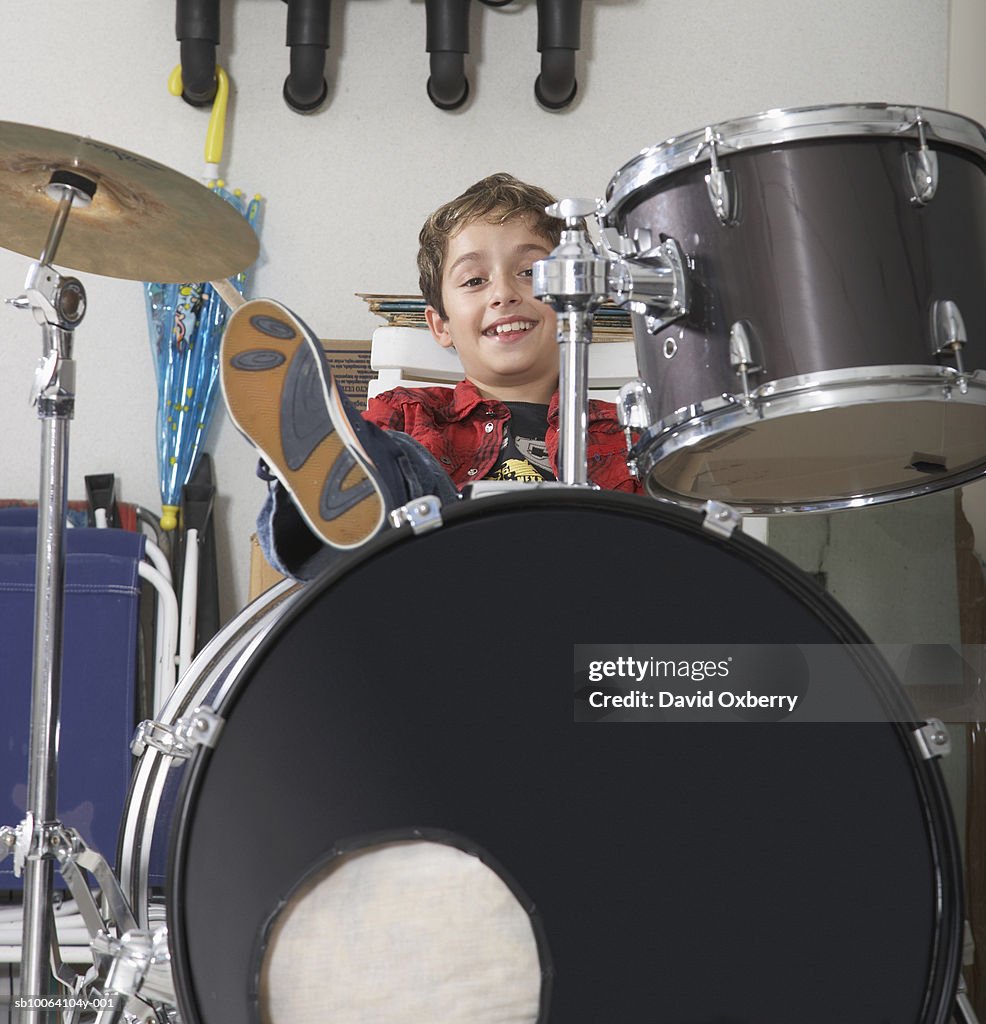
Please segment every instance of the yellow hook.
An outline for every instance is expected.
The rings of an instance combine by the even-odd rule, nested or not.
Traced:
[[[228,76],[222,67],[216,64],[217,91],[213,103],[205,140],[206,179],[214,178],[218,176],[223,150],[226,113],[228,104],[229,84]],[[181,71],[181,65],[176,65],[168,80],[168,88],[171,95],[180,96],[183,90]]]

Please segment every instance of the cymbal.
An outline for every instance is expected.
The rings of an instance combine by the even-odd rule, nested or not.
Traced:
[[[70,172],[96,182],[96,192],[89,206],[74,203],[54,259],[55,264],[75,270],[124,279],[164,282],[199,282],[230,277],[252,264],[260,251],[256,235],[243,216],[206,186],[160,163],[94,139],[11,122],[0,122],[0,246],[35,259],[41,255],[58,203],[45,190],[54,171]]]

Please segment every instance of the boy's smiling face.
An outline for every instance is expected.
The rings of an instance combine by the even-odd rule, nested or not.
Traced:
[[[468,224],[449,239],[442,275],[442,296],[445,309],[444,319],[432,306],[426,308],[426,317],[435,339],[444,347],[454,347],[468,377],[485,396],[499,399],[547,403],[557,387],[559,364],[555,312],[532,296],[532,263],[549,255],[553,243],[535,233],[523,218],[501,224],[479,220]]]

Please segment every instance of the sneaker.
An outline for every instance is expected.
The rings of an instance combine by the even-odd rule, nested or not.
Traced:
[[[385,435],[363,420],[337,387],[318,338],[300,319],[275,301],[260,299],[246,302],[229,318],[221,343],[220,368],[223,397],[234,425],[253,445],[290,494],[312,531],[328,545],[342,549],[354,548],[373,536],[382,526],[389,509],[401,503],[366,449],[365,442],[377,447]]]

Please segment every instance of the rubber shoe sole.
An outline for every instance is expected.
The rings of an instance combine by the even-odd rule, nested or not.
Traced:
[[[317,338],[289,310],[275,302],[263,299],[246,302],[229,318],[221,343],[221,382],[224,399],[234,425],[253,444],[292,497],[312,531],[326,543],[341,550],[357,547],[375,534],[384,523],[387,509],[384,491],[375,467],[354,433]]]

